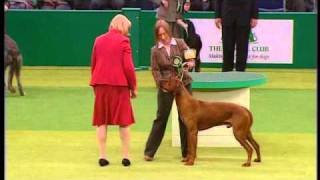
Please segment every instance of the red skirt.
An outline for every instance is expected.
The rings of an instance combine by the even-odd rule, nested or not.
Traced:
[[[128,88],[123,86],[99,85],[95,85],[97,86],[93,86],[95,97],[94,109],[93,118],[93,126],[108,125],[114,125],[127,126],[132,124],[135,122],[132,108],[130,100],[130,92]]]

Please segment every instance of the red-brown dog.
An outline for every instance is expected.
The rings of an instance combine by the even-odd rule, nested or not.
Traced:
[[[197,141],[197,137],[198,131],[204,130],[216,126],[223,125],[227,125],[227,127],[233,127],[233,132],[236,139],[239,143],[243,146],[247,153],[247,161],[242,165],[247,167],[251,165],[251,161],[253,149],[250,145],[252,145],[255,150],[258,158],[253,161],[257,162],[261,162],[260,150],[259,145],[254,139],[250,130],[253,120],[251,112],[247,109],[239,105],[233,103],[219,102],[206,102],[198,100],[193,98],[185,88],[180,80],[176,77],[172,77],[168,80],[162,80],[160,84],[161,88],[169,92],[174,92],[177,108],[183,119],[184,124],[186,125],[188,137],[188,151],[186,159],[184,159],[185,165],[193,165],[196,155]]]

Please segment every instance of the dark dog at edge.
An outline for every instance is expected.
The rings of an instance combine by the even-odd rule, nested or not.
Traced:
[[[16,91],[14,87],[12,85],[13,76],[15,75],[16,77],[18,89],[21,96],[25,96],[25,91],[24,93],[23,89],[20,78],[22,63],[22,56],[17,45],[15,41],[6,34],[5,33],[5,38],[4,57],[4,70],[5,72],[8,66],[9,68],[8,79],[7,84],[8,82],[8,90],[13,93],[17,92]]]
[[[259,144],[254,139],[250,129],[252,125],[253,121],[252,113],[244,107],[233,103],[221,102],[205,102],[193,98],[185,88],[180,80],[175,76],[160,82],[160,86],[163,90],[174,93],[177,107],[180,114],[187,129],[188,140],[187,138],[188,149],[187,156],[183,161],[187,165],[193,165],[196,157],[197,139],[198,131],[204,130],[216,126],[223,125],[227,125],[228,128],[233,126],[233,132],[236,139],[247,152],[247,161],[242,166],[246,167],[251,165],[251,161],[253,150],[252,145],[258,157],[253,162],[261,162],[260,149]]]

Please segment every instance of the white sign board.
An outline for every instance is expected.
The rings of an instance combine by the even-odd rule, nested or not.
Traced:
[[[248,63],[278,64],[293,64],[293,20],[258,20],[258,25],[252,29],[250,34],[249,41]],[[195,24],[196,33],[200,35],[202,42],[202,49],[200,55],[201,62],[206,63],[221,63],[223,55],[222,40],[222,36],[221,29],[219,29],[215,26],[214,19],[189,19]]]

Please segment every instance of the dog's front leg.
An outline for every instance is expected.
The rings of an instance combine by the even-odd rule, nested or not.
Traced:
[[[187,160],[185,164],[186,165],[193,165],[195,160],[196,155],[197,141],[197,130],[192,130],[188,132],[188,151]]]
[[[190,139],[190,133],[188,132],[190,132],[188,129],[187,140],[187,156],[181,160],[183,161],[181,162],[185,162],[185,164],[189,161],[191,153],[191,139],[190,141],[191,137]]]

